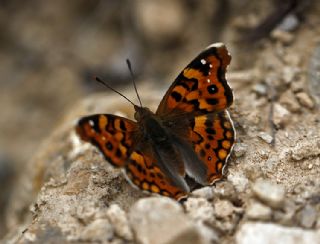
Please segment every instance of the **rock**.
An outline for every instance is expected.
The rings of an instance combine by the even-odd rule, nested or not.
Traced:
[[[283,206],[285,197],[285,192],[283,186],[275,184],[269,181],[261,179],[258,179],[254,184],[252,187],[252,190],[255,196],[260,200],[269,206],[270,206],[274,208],[280,208]]]
[[[308,94],[304,92],[300,92],[296,94],[296,96],[300,104],[305,107],[311,109],[314,107],[314,103]]]
[[[99,242],[105,242],[110,241],[113,237],[114,231],[113,233],[113,228],[109,221],[106,219],[96,219],[87,226],[85,227],[80,236],[80,240],[82,241]]]
[[[195,190],[192,192],[192,196],[203,198],[208,200],[212,199],[214,195],[213,192],[213,188],[210,186],[206,186],[208,187],[203,187]]]
[[[243,143],[237,143],[234,145],[233,152],[236,157],[240,157],[244,155],[246,152],[248,147],[247,144]]]
[[[256,220],[268,220],[270,219],[272,214],[272,210],[268,207],[260,203],[255,201],[251,201],[249,204],[248,208],[247,206],[246,214],[249,219]]]
[[[314,207],[313,207],[310,205],[306,205],[302,210],[299,215],[300,215],[299,217],[300,221],[299,221],[301,226],[307,228],[312,228],[315,223],[317,219],[317,212]]]
[[[220,199],[225,199],[229,200],[233,202],[237,202],[239,196],[234,186],[231,182],[227,181],[216,182],[216,186],[217,187],[213,188],[213,192],[214,196]]]
[[[255,84],[253,88],[253,90],[257,95],[264,96],[267,94],[267,86],[265,84],[259,83],[257,84]]]
[[[260,132],[258,135],[261,139],[269,144],[271,144],[273,141],[273,137],[265,132]]]
[[[107,216],[110,221],[110,222],[114,228],[115,234],[125,239],[126,240],[133,240],[133,235],[131,230],[129,224],[126,214],[117,204],[113,204],[108,208],[107,212]]]
[[[271,36],[274,39],[279,41],[283,44],[287,45],[291,43],[292,43],[292,42],[294,38],[294,37],[291,33],[284,31],[283,31],[279,29],[276,29],[272,31]]]
[[[293,14],[288,14],[283,20],[276,28],[287,32],[292,31],[296,29],[300,22],[297,16]]]
[[[250,223],[250,222],[242,225],[239,229],[236,234],[236,244],[249,244],[253,243],[258,244],[283,243],[288,244],[300,244],[302,243],[315,244],[319,243],[320,237],[319,232],[294,228],[284,227],[276,224],[268,223]]]
[[[297,100],[294,94],[291,90],[286,90],[281,96],[279,100],[280,104],[285,106],[290,112],[296,112],[300,111],[300,105]]]
[[[308,70],[308,90],[309,92],[312,96],[317,104],[318,105],[320,105],[320,47],[319,42],[312,52],[312,56],[310,60],[310,64]]]
[[[230,201],[224,200],[217,200],[214,204],[214,208],[216,217],[219,218],[225,218],[229,216],[231,216],[234,211],[234,207]]]
[[[184,204],[186,211],[193,220],[198,221],[211,223],[214,219],[214,210],[212,204],[207,201],[206,199],[200,198],[193,198],[189,197]]]
[[[286,84],[288,84],[294,81],[294,79],[300,71],[300,69],[296,67],[289,66],[285,66],[282,70],[282,78]]]
[[[275,125],[279,128],[285,126],[288,122],[290,118],[290,112],[284,107],[278,103],[274,103],[273,121]]]
[[[249,181],[248,182],[248,178],[241,172],[237,171],[233,171],[229,170],[229,176],[228,174],[227,178],[235,187],[239,192],[243,192],[247,186]]]
[[[295,148],[294,146],[291,150],[290,148],[289,154],[293,160],[298,161],[303,160],[301,159],[306,159],[310,158],[317,157],[320,155],[320,138],[318,137],[319,138],[315,137],[317,138],[312,138],[306,141],[300,141],[296,143]]]
[[[152,197],[139,200],[131,207],[129,214],[129,219],[131,226],[133,229],[138,242],[145,244],[154,243],[154,244],[175,243],[204,243],[204,242],[199,231],[187,216],[183,212],[181,205],[175,201],[171,199],[163,197]]]

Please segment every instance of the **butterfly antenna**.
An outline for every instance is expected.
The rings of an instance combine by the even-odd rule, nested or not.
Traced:
[[[140,105],[140,107],[142,107],[142,103],[138,92],[137,89],[136,84],[134,80],[134,77],[132,69],[130,60],[128,59],[126,59],[127,65],[131,75],[133,86],[134,84],[134,88],[138,98]]]
[[[134,107],[135,105],[135,104],[125,96],[110,86],[108,84],[98,77],[94,76],[94,79],[98,82],[102,84],[108,88],[121,96],[131,103]]]

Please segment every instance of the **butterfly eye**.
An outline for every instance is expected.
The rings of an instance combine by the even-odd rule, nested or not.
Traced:
[[[135,112],[134,116],[135,120],[140,121],[141,120],[141,116],[140,113],[136,112]]]

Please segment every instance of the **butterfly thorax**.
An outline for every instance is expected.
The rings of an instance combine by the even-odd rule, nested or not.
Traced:
[[[140,132],[142,132],[144,140],[145,139],[150,140],[154,143],[162,143],[168,140],[168,136],[167,131],[162,123],[162,121],[151,111],[148,108],[135,106],[136,111],[134,116],[140,126]]]

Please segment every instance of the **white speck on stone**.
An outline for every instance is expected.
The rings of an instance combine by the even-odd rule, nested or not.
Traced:
[[[248,222],[250,223],[245,223],[241,226],[236,234],[236,243],[239,244],[257,243],[260,244],[281,243],[290,244],[298,244],[303,243],[314,244],[319,243],[320,233],[315,231],[305,230],[299,228],[291,227],[286,227],[275,224],[267,223],[252,223]]]
[[[205,59],[201,59],[201,62],[204,66],[206,64],[206,60]]]
[[[93,120],[89,120],[89,122],[90,126],[94,126],[94,121]]]
[[[254,184],[252,188],[252,190],[255,196],[260,200],[266,204],[271,207],[278,208],[279,208],[283,207],[284,203],[285,195],[285,190],[283,186],[281,185],[276,184],[269,181],[268,180],[258,179]]]

